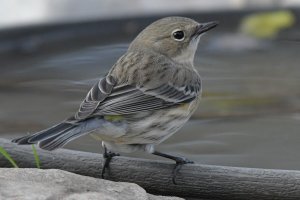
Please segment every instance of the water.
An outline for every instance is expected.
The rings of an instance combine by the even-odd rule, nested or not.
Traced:
[[[273,42],[260,50],[235,52],[225,51],[211,51],[213,37],[201,43],[195,61],[203,80],[204,90],[203,99],[198,109],[191,120],[175,135],[162,144],[158,146],[159,150],[177,155],[183,155],[199,163],[235,166],[290,169],[300,169],[300,157],[298,153],[300,149],[300,74],[299,61],[300,43],[292,43],[279,41]],[[1,137],[12,138],[34,132],[50,126],[68,117],[74,113],[90,87],[100,76],[104,75],[120,55],[126,51],[128,43],[105,46],[97,45],[81,48],[55,52],[50,54],[17,56],[13,58],[1,58],[0,79],[0,131]],[[101,152],[100,143],[87,136],[68,144],[66,148],[95,152]],[[154,156],[142,154],[133,154],[137,156],[158,159]]]

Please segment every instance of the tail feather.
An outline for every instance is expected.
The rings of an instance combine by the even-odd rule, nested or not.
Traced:
[[[16,143],[20,145],[27,144],[32,144],[34,143],[29,143],[28,140],[31,136],[29,135],[30,136],[25,136],[18,138],[12,140],[13,143]]]
[[[68,131],[77,126],[77,125],[72,124],[63,122],[59,124],[58,124],[47,129],[39,132],[31,136],[28,142],[32,143],[36,143],[43,140],[53,137],[57,135],[60,135]]]
[[[68,131],[63,134],[55,135],[54,136],[41,141],[40,143],[39,141],[39,147],[43,149],[51,151],[52,150],[59,148],[63,146],[70,141],[82,136],[82,127],[78,126],[80,127],[76,127]]]
[[[36,133],[32,135],[26,136],[12,140],[12,142],[19,144],[34,144],[38,143],[40,148],[47,150],[54,150],[63,146],[70,141],[88,133],[100,127],[103,123],[103,119],[101,118],[93,118],[95,119],[90,119],[74,124],[63,122],[47,129]]]

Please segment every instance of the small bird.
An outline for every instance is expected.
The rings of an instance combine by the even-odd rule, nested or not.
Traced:
[[[217,26],[218,22],[199,23],[191,19],[182,17],[166,17],[151,24],[142,31],[133,41],[125,54],[120,57],[107,74],[103,77],[91,88],[76,114],[56,125],[31,135],[15,139],[11,142],[19,144],[38,144],[40,148],[51,151],[62,147],[67,143],[86,134],[92,134],[101,139],[104,150],[103,156],[105,160],[101,174],[104,178],[105,169],[109,167],[109,163],[114,156],[118,156],[120,152],[127,153],[138,151],[144,151],[159,156],[174,160],[176,164],[173,171],[173,181],[176,185],[176,176],[182,165],[193,162],[185,158],[166,154],[155,150],[155,146],[167,139],[182,127],[188,120],[197,107],[201,94],[201,79],[193,64],[195,54],[200,38],[203,34]]]

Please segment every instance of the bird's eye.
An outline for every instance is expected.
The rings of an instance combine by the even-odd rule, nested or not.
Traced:
[[[185,37],[185,35],[183,31],[181,30],[174,30],[172,33],[172,37],[177,41],[183,41]]]

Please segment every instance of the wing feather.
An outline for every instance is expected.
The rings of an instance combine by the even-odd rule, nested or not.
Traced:
[[[100,103],[107,98],[113,89],[114,85],[115,85],[115,81],[112,76],[108,75],[98,81],[91,89],[88,93],[86,97],[83,102],[82,102],[78,111],[75,115],[73,121],[74,119],[77,121],[83,120],[91,116],[97,108]]]
[[[143,75],[136,75],[128,78],[129,74],[120,74],[117,76],[124,76],[121,80],[114,79],[112,75],[116,75],[112,71],[105,77],[99,80],[91,89],[84,100],[75,116],[68,121],[77,122],[94,116],[109,115],[115,115],[134,114],[139,112],[150,111],[167,108],[192,101],[196,98],[201,90],[201,82],[199,76],[193,71],[183,68],[176,68],[170,64],[168,70],[174,72],[174,76],[181,80],[175,84],[166,79],[160,85],[152,79],[152,83],[141,82],[136,82],[135,77],[140,77]],[[118,71],[120,68],[124,67],[122,63],[117,63],[112,70]],[[144,72],[138,70],[136,72]]]
[[[102,102],[97,109],[97,113],[103,115],[112,115],[133,114],[139,112],[156,110],[178,105],[184,103],[191,101],[197,96],[197,92],[192,92],[188,89],[183,89],[177,88],[168,84],[154,89],[146,90],[143,88],[138,88],[127,90],[128,92],[120,93],[116,96],[109,97],[109,99]]]

